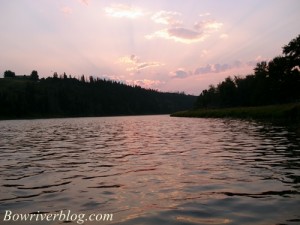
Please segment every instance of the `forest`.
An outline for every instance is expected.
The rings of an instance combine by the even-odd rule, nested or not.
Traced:
[[[131,86],[120,82],[92,77],[86,78],[83,76],[79,79],[64,74],[60,75],[54,72],[53,77],[43,78],[39,79],[38,71],[33,70],[30,75],[18,76],[12,71],[8,70],[4,72],[4,78],[0,79],[0,119],[23,118],[60,117],[99,116],[126,115],[165,114],[181,110],[187,109],[192,107],[196,100],[196,96],[187,95],[183,93],[165,93],[150,89],[145,89],[139,86]]]
[[[207,90],[203,90],[197,99],[194,109],[209,108],[219,108],[238,107],[253,106],[272,105],[299,102],[300,100],[300,34],[295,39],[291,40],[288,44],[283,47],[282,54],[283,55],[277,56],[268,62],[266,61],[259,62],[254,69],[254,74],[248,75],[245,77],[234,76],[234,77],[228,77],[216,86],[210,85]]]

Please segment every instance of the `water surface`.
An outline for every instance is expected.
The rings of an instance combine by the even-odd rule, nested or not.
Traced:
[[[114,213],[113,222],[102,222],[102,224],[220,224],[300,224],[300,218],[300,137],[292,130],[286,127],[241,120],[176,118],[165,116],[137,116],[135,117],[114,117],[0,121],[0,217],[2,223],[5,210],[23,213],[46,212],[50,213],[62,210],[71,210],[78,213]],[[63,224],[57,221],[49,224]]]

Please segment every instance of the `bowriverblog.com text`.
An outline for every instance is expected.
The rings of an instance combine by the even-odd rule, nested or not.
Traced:
[[[9,221],[17,222],[18,221],[22,221],[27,222],[25,221],[38,222],[44,221],[47,222],[52,222],[56,221],[63,222],[75,222],[78,224],[83,224],[86,222],[93,222],[112,221],[113,219],[113,214],[110,214],[92,213],[88,215],[84,213],[72,213],[71,210],[65,210],[67,211],[62,210],[56,213],[44,213],[37,211],[39,212],[33,213],[15,213],[10,210],[5,210],[5,212],[4,217],[2,221],[6,222]]]

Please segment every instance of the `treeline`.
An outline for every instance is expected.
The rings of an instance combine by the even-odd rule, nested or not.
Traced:
[[[33,70],[29,76],[27,75],[16,75],[15,72],[8,70],[7,69],[4,73],[4,78],[22,79],[25,80],[23,79],[32,80],[38,80],[39,78],[38,72],[35,70]]]
[[[244,78],[236,76],[233,78],[229,77],[227,78],[216,86],[210,85],[209,89],[202,91],[196,102],[195,108],[220,108],[242,106],[256,106],[274,104],[279,104],[300,101],[300,35],[289,42],[290,43],[283,47],[283,54],[274,58],[270,62],[263,61],[257,64],[252,75],[248,75]]]
[[[83,75],[79,80],[65,74],[59,76],[55,72],[53,77],[38,79],[30,79],[31,76],[25,76],[25,79],[14,77],[7,77],[0,79],[0,118],[17,118],[36,117],[97,116],[124,115],[151,114],[159,114],[170,113],[192,107],[196,100],[195,96],[188,95],[177,93],[164,93],[153,90],[141,88],[140,86],[130,86],[120,82],[90,77],[88,81]],[[38,75],[34,71],[33,75]]]

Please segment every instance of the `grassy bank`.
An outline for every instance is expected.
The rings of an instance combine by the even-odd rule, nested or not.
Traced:
[[[218,109],[202,109],[192,110],[177,112],[170,116],[177,117],[189,117],[212,118],[233,118],[254,119],[279,120],[291,122],[300,122],[300,103],[291,103],[293,104],[271,105],[268,106],[250,107],[222,108]]]

